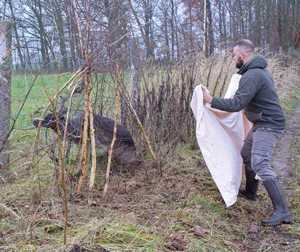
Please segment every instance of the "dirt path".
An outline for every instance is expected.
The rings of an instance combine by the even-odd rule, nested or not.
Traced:
[[[295,156],[295,149],[294,151],[295,145],[295,141],[297,141],[297,136],[300,136],[300,103],[299,103],[294,113],[290,114],[288,117],[286,131],[282,138],[280,140],[275,150],[273,161],[274,168],[277,172],[280,178],[283,182],[287,182],[296,175],[295,159],[294,154]]]
[[[253,218],[252,223],[249,228],[249,233],[245,242],[247,249],[239,251],[255,252],[256,251],[287,251],[296,252],[300,251],[300,244],[299,240],[300,234],[298,227],[299,227],[299,216],[298,212],[299,204],[299,190],[295,190],[298,186],[297,167],[297,156],[300,155],[300,145],[299,141],[300,137],[300,102],[294,111],[287,116],[287,122],[285,134],[282,136],[275,149],[273,159],[273,165],[283,187],[288,200],[289,201],[290,209],[293,213],[294,217],[294,225],[283,225],[275,227],[262,227],[257,224],[258,220],[264,218],[270,214],[273,210],[268,196],[262,193],[264,189],[260,191],[261,198],[254,209],[253,214],[260,212],[259,216]],[[252,232],[253,227],[257,227],[256,232]],[[247,209],[251,209],[254,205],[250,204]],[[245,226],[250,225],[246,223]]]

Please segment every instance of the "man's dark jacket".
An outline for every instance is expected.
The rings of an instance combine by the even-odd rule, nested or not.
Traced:
[[[266,60],[261,56],[255,56],[251,61],[243,65],[238,73],[242,75],[239,83],[239,87],[233,98],[227,99],[214,97],[211,106],[217,109],[230,112],[236,112],[244,109],[247,117],[250,121],[254,123],[254,127],[264,127],[281,130],[285,128],[285,119],[284,114],[280,105],[278,96],[275,87],[274,82],[269,72],[266,70],[267,64]]]

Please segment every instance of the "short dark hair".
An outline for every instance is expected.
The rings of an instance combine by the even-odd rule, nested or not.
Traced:
[[[234,47],[237,46],[247,51],[252,52],[256,49],[255,48],[254,43],[250,40],[246,39],[242,39],[238,41],[234,44]]]

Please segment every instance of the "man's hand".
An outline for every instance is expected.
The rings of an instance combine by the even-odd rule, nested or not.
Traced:
[[[208,89],[206,87],[202,86],[201,86],[203,93],[203,100],[204,104],[207,103],[211,103],[213,98],[210,94]]]

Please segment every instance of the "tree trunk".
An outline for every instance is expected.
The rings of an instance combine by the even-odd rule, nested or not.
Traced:
[[[222,10],[223,22],[223,27],[224,43],[224,48],[227,48],[227,29],[226,18],[225,9],[223,6]]]
[[[214,46],[215,48],[214,41],[214,37],[212,21],[212,15],[211,4],[210,0],[206,0],[207,2],[206,6],[207,8],[208,27],[208,34],[209,48],[209,52],[208,50],[209,55],[212,55],[214,52]]]
[[[244,17],[244,16],[241,0],[238,0],[238,12],[239,22],[240,30],[239,28],[240,36],[241,34],[243,38],[245,35]]]
[[[68,70],[68,63],[66,46],[65,42],[65,38],[64,33],[65,35],[64,28],[64,22],[62,14],[62,9],[59,2],[55,1],[54,2],[54,9],[55,11],[54,16],[58,34],[59,39],[59,43],[60,51],[62,57],[63,69],[61,70],[65,71]]]
[[[146,55],[148,59],[154,58],[154,50],[152,38],[152,22],[153,16],[152,5],[151,0],[146,0],[144,3],[144,10],[145,24],[145,28],[146,46]]]
[[[129,56],[130,76],[131,87],[131,91],[132,105],[135,110],[139,116],[140,91],[140,87],[139,70],[137,66],[138,65],[137,60],[134,55],[135,44],[132,38],[130,38],[128,42]]]
[[[261,31],[262,21],[261,23],[262,7],[262,3],[260,1],[256,1],[255,4],[255,39],[254,41],[255,45],[260,47],[261,45],[261,38],[262,36]]]
[[[11,86],[10,88],[11,82],[11,43],[12,37],[11,24],[8,22],[0,22],[0,147],[1,149],[5,146],[0,155],[0,168],[5,165],[9,162],[9,155],[10,154],[6,153],[8,147],[8,143],[7,141],[9,130],[11,114]]]
[[[42,6],[40,0],[39,0],[37,1],[36,1],[34,6],[31,6],[31,8],[36,19],[38,31],[39,39],[40,41],[41,53],[43,64],[43,69],[45,69],[49,67],[50,59],[47,42],[46,33],[45,27],[43,21]]]
[[[175,35],[176,51],[176,59],[179,60],[181,56],[180,48],[179,39],[178,32],[178,28],[179,24],[178,26],[177,15],[177,9],[178,8],[174,9],[174,21],[175,31]]]
[[[24,57],[23,57],[21,49],[21,46],[19,34],[17,28],[17,21],[15,16],[14,9],[12,4],[12,0],[8,1],[8,4],[10,8],[12,20],[13,22],[13,26],[16,42],[16,47],[18,55],[21,65],[22,69],[25,69]]]
[[[278,26],[277,30],[278,30],[279,43],[279,47],[282,47],[284,37],[283,34],[284,33],[283,28],[284,30],[283,23],[283,19],[282,14],[283,10],[282,3],[281,1],[278,1],[277,6],[277,14],[278,22]]]
[[[77,66],[76,47],[75,45],[76,43],[74,31],[74,26],[73,21],[71,17],[72,13],[70,9],[72,8],[69,8],[65,7],[64,10],[66,14],[67,29],[69,46],[70,50],[71,59],[69,63],[70,65],[70,69],[74,70]],[[67,4],[66,5],[67,7]]]
[[[223,21],[225,18],[226,17],[222,16],[222,8],[221,1],[219,0],[218,3],[218,19],[219,17],[218,23],[219,35],[219,39],[220,47],[223,48],[224,44],[224,39],[223,28],[222,30],[223,26]]]
[[[192,2],[190,2],[188,8],[188,13],[189,17],[188,28],[189,44],[189,48],[188,53],[190,54],[194,52],[193,34],[193,26],[192,9]]]
[[[132,1],[128,0],[129,6],[137,23],[143,39],[145,45],[146,51],[146,58],[149,59],[154,59],[154,44],[152,40],[152,30],[151,28],[153,16],[151,1],[147,0],[143,2],[145,25],[142,25],[142,24],[138,16],[137,12],[133,6]]]
[[[175,32],[178,32],[176,31],[175,31],[174,27],[175,13],[174,8],[174,4],[173,0],[171,0],[171,17],[170,21],[171,33],[171,59],[174,60],[175,58]]]
[[[207,0],[204,0],[204,9],[203,7],[204,12],[203,19],[204,17],[203,23],[204,37],[203,50],[206,57],[208,57],[208,30],[207,13]]]
[[[164,28],[163,30],[165,39],[166,53],[166,58],[169,63],[170,60],[170,47],[169,40],[168,23],[168,13],[166,8],[164,11]]]
[[[214,51],[214,37],[213,33],[212,20],[211,5],[210,0],[204,0],[204,39],[203,50],[205,54],[206,57],[210,56]]]
[[[26,54],[27,56],[25,58],[26,65],[28,65],[31,70],[32,68],[31,59],[30,52],[28,47],[28,43],[24,34],[22,36],[24,41],[25,51],[26,49]]]

